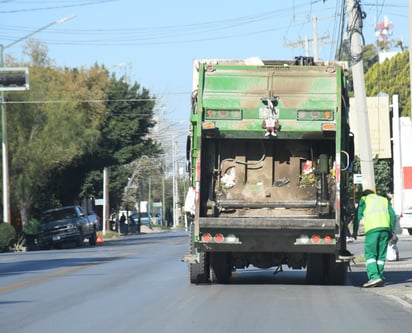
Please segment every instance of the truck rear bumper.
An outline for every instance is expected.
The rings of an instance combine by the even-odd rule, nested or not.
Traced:
[[[199,218],[199,225],[200,229],[204,228],[231,229],[252,229],[289,230],[335,230],[336,226],[336,219],[313,219],[294,217],[281,217],[277,218],[267,217],[247,217],[225,218],[205,217],[203,218]]]
[[[201,218],[199,221],[199,237],[195,242],[195,247],[201,251],[210,252],[252,252],[303,253],[336,253],[340,250],[339,235],[336,235],[338,228],[335,220],[331,219],[274,218],[262,217],[244,217],[242,218]],[[204,234],[209,234],[209,237],[203,238]],[[229,241],[235,239],[236,241]]]

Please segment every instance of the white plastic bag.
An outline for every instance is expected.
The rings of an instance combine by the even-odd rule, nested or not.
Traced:
[[[386,260],[389,261],[398,261],[399,259],[399,252],[396,244],[389,244],[387,249],[387,253]]]

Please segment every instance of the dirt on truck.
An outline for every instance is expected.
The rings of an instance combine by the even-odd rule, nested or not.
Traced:
[[[190,234],[189,252],[182,260],[189,263],[190,283],[229,283],[233,271],[249,267],[280,269],[283,264],[293,269],[305,269],[308,283],[344,284],[351,255],[347,250],[345,220],[350,213],[347,209],[349,200],[348,181],[354,154],[352,134],[349,127],[349,107],[346,70],[343,63],[315,63],[312,58],[299,57],[292,61],[250,59],[244,60],[198,60],[194,61],[192,104],[189,135],[187,142],[187,166],[190,184],[186,202]]]

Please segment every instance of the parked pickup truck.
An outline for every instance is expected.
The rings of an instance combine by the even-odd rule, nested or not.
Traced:
[[[95,213],[87,215],[80,206],[76,205],[69,206],[52,209],[43,212],[40,221],[40,231],[38,237],[38,244],[41,249],[45,249],[65,243],[74,242],[76,245],[81,246],[86,238],[89,240],[89,244],[93,246],[96,245],[96,232],[99,220],[98,216]]]

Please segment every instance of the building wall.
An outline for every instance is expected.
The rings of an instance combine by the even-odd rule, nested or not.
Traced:
[[[369,127],[371,138],[372,152],[372,156],[382,159],[388,159],[392,158],[390,130],[389,96],[379,96],[377,97],[367,97],[367,106],[369,122]],[[359,140],[358,131],[364,130],[362,126],[358,126],[357,122],[355,102],[354,98],[350,98],[350,127],[355,136],[355,154],[361,150],[359,148],[362,143]]]

